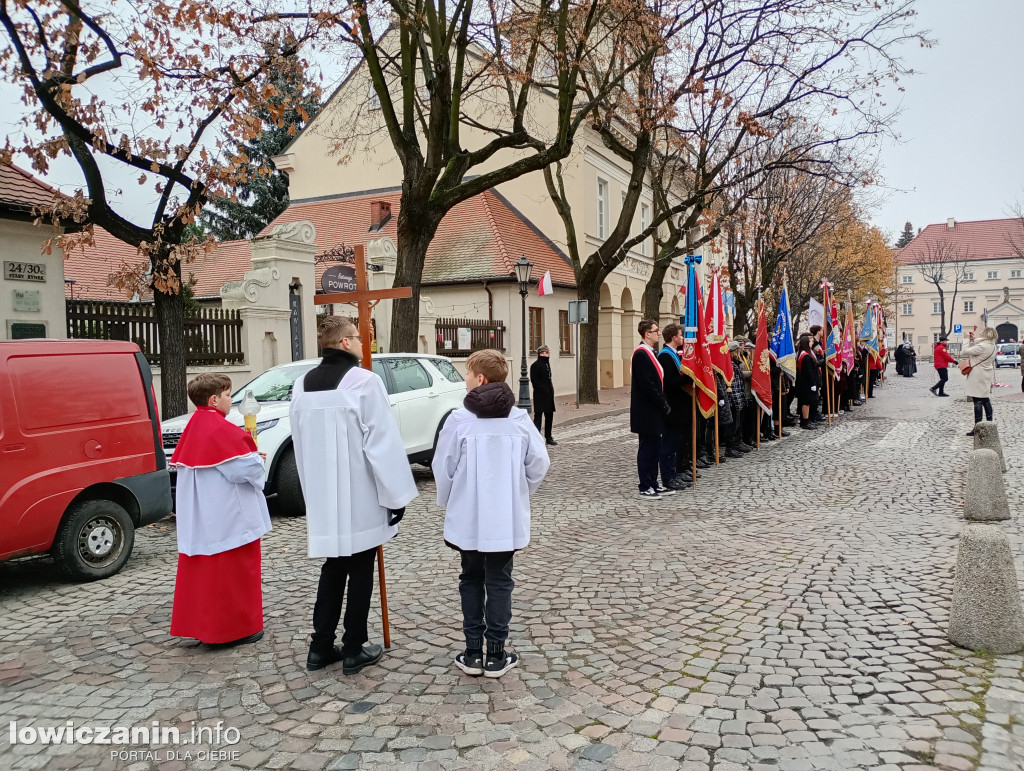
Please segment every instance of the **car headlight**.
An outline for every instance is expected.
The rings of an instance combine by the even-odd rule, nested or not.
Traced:
[[[273,427],[277,425],[280,419],[272,419],[266,421],[258,422],[256,425],[257,434],[263,431]]]

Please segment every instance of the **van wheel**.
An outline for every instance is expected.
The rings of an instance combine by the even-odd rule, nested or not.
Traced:
[[[134,525],[127,511],[115,502],[107,500],[91,500],[82,502],[70,509],[55,540],[52,552],[62,570],[73,580],[88,581],[106,578],[119,572],[131,555],[134,542]]]
[[[279,507],[282,513],[289,516],[305,516],[305,505],[295,456],[294,447],[289,446],[282,454],[276,473],[275,485]]]

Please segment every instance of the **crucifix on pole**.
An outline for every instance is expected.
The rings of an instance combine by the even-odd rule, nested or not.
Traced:
[[[395,287],[390,289],[370,290],[367,282],[364,247],[357,244],[354,248],[354,263],[356,283],[356,291],[316,295],[314,299],[314,305],[326,305],[338,303],[352,304],[356,306],[359,332],[362,346],[362,356],[361,367],[372,371],[370,313],[380,300],[386,299],[409,298],[413,295],[410,287]],[[383,557],[383,547],[379,544],[377,551],[378,574],[381,603],[383,634],[385,648],[391,648],[386,586]]]

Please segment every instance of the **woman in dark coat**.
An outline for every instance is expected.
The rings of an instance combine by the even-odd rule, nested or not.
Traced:
[[[820,374],[817,360],[812,350],[812,339],[809,334],[800,337],[797,348],[797,379],[796,383],[798,403],[800,410],[800,428],[811,430],[817,428],[810,420],[811,407],[819,400]]]
[[[538,359],[530,366],[530,378],[533,389],[533,399],[534,419],[536,427],[540,432],[543,416],[546,422],[544,434],[548,445],[557,445],[552,435],[553,414],[555,410],[555,399],[552,375],[550,365],[550,350],[548,346],[543,345],[537,349]]]

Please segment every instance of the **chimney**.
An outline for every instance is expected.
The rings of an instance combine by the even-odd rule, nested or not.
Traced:
[[[378,232],[391,219],[391,210],[390,203],[383,201],[375,201],[371,203],[371,221],[370,232]]]
[[[955,218],[951,218],[953,217],[947,219],[947,229],[950,230],[954,230],[955,226]]]

